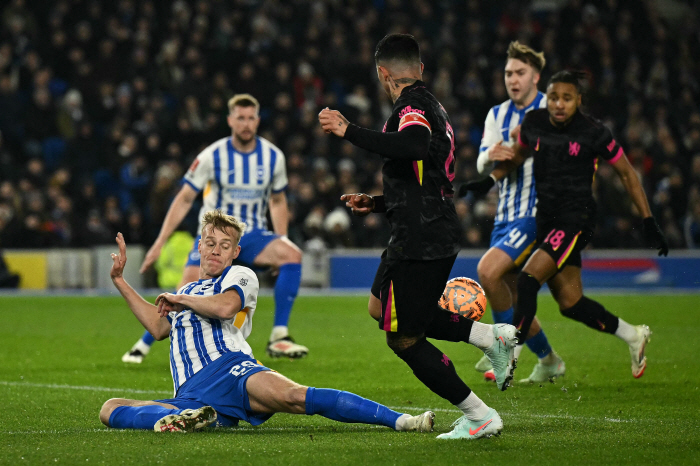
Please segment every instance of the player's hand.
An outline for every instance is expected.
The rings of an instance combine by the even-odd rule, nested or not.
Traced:
[[[112,253],[111,258],[113,259],[113,263],[112,267],[110,271],[110,277],[114,280],[118,278],[122,277],[123,271],[127,260],[126,255],[126,248],[124,239],[122,233],[118,232],[116,239],[116,242],[118,246],[119,252],[118,254]]]
[[[517,125],[511,132],[510,134],[511,140],[516,141],[517,143],[520,133],[521,129],[521,125]]]
[[[344,137],[347,128],[350,122],[337,110],[331,110],[327,107],[321,111],[318,116],[322,129],[327,133],[332,133],[339,137]]]
[[[159,243],[155,242],[149,249],[146,254],[139,270],[141,274],[145,273],[158,258],[160,255],[162,247]]]
[[[654,248],[658,250],[658,256],[667,256],[669,251],[669,246],[665,236],[660,229],[658,224],[653,216],[643,219],[643,228],[646,241]]]
[[[184,306],[180,303],[182,295],[180,295],[169,293],[162,293],[155,299],[155,304],[161,317],[167,316],[171,312],[181,313],[184,308]]]
[[[502,145],[503,140],[499,142],[493,146],[489,149],[489,160],[494,161],[505,161],[513,159],[515,155],[514,151],[511,147]]]
[[[485,194],[495,185],[495,181],[493,177],[489,176],[481,180],[467,182],[461,185],[458,190],[458,197],[463,197],[467,195],[469,191],[479,194]]]
[[[349,207],[354,215],[362,217],[371,213],[374,206],[374,201],[373,196],[362,193],[355,193],[351,194],[343,194],[340,198],[341,201],[346,201],[346,206]]]

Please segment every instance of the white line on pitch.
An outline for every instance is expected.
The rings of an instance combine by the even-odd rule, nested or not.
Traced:
[[[40,388],[61,389],[106,392],[118,392],[140,394],[162,394],[171,395],[173,391],[153,390],[147,390],[124,388],[116,388],[93,386],[80,386],[57,384],[48,384],[24,382],[0,381],[0,385],[10,386],[31,387]]]
[[[165,394],[170,395],[172,392],[160,390],[147,390],[124,388],[116,388],[93,386],[79,386],[55,384],[46,384],[26,382],[22,382],[0,381],[0,385],[11,386],[24,386],[40,388],[76,390],[107,392],[116,392],[140,394]],[[566,415],[546,414],[518,413],[501,412],[501,414],[508,416],[516,416],[536,418],[566,419],[588,421],[598,421],[601,419],[594,417],[587,417]],[[389,408],[398,411],[417,411],[422,412],[430,410],[435,412],[456,413],[462,412],[456,409],[412,407],[401,406]],[[603,420],[609,422],[623,423],[628,422],[636,422],[632,419],[608,418],[604,416]]]

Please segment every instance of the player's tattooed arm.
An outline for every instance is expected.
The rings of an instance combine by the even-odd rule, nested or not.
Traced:
[[[338,110],[331,110],[327,107],[321,111],[318,116],[322,129],[327,133],[332,133],[340,138],[344,137],[348,126],[350,123]]]

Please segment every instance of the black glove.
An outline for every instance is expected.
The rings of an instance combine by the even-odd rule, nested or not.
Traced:
[[[480,180],[467,182],[463,184],[459,187],[458,193],[458,197],[463,197],[467,195],[470,190],[477,194],[484,194],[488,192],[495,184],[495,180],[490,176]]]
[[[669,249],[668,241],[666,239],[654,217],[643,218],[643,224],[644,236],[649,245],[659,250],[658,255],[661,256],[667,256]]]

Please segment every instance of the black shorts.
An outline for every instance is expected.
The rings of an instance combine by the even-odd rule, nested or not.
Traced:
[[[441,259],[433,260],[404,260],[388,259],[386,250],[383,255],[372,286],[371,293],[381,300],[382,314],[378,325],[382,330],[399,333],[406,336],[418,336],[423,334],[433,318],[438,307],[438,301],[443,292],[456,258],[456,255]]]
[[[568,223],[554,224],[538,227],[538,248],[544,251],[553,258],[559,270],[568,265],[575,266],[580,268],[582,264],[581,252],[592,238],[593,234],[591,229],[577,225]]]

